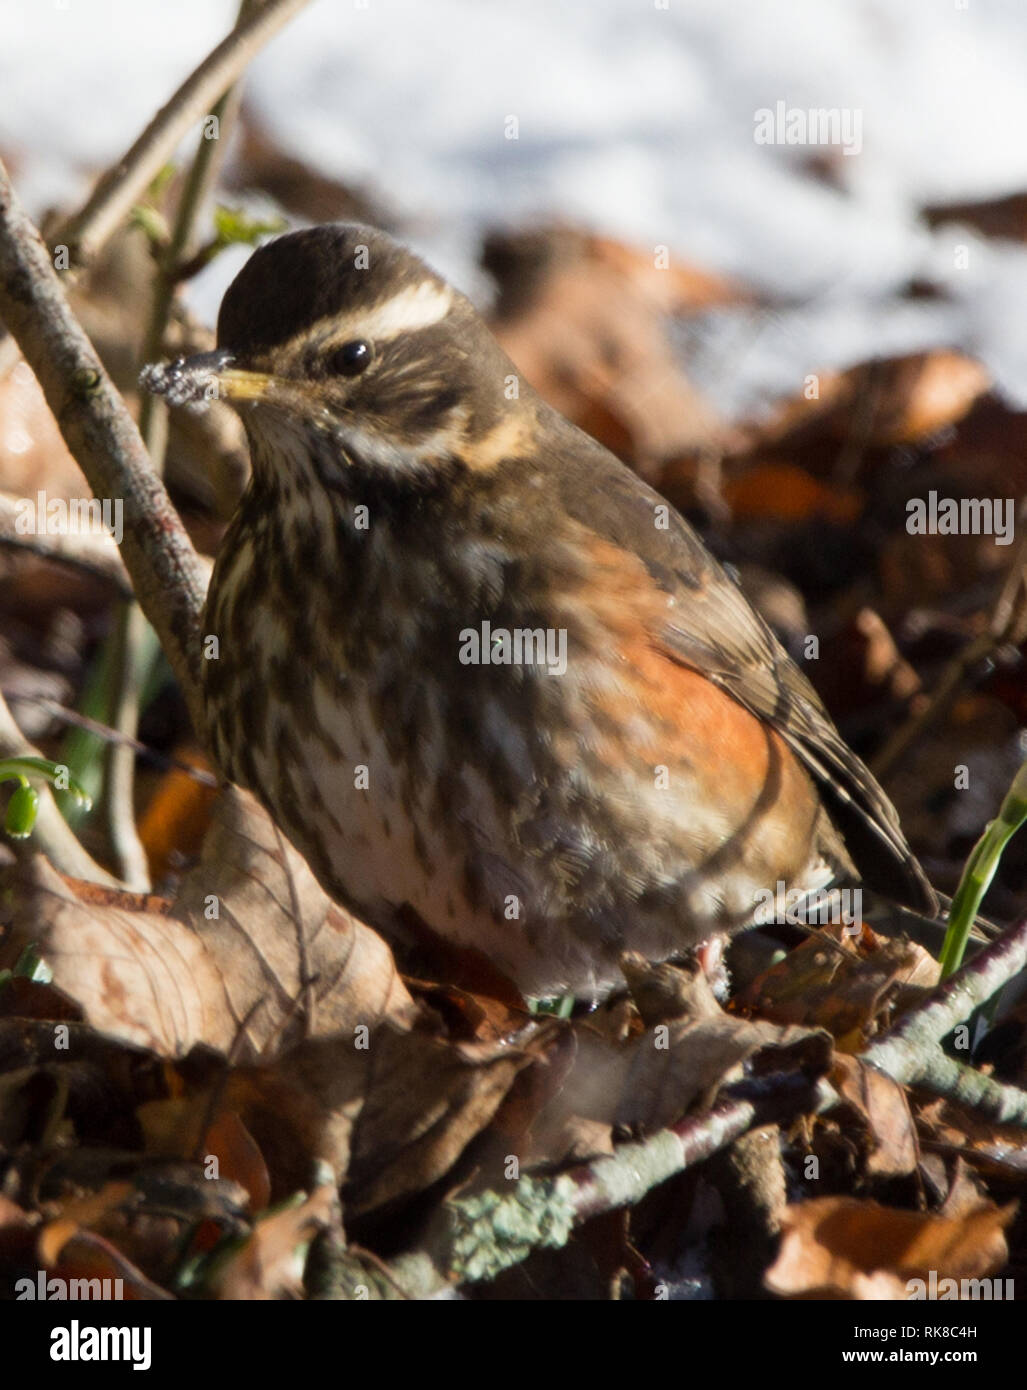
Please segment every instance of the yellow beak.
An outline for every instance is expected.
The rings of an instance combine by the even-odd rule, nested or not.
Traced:
[[[225,368],[215,374],[212,380],[219,397],[234,401],[258,401],[265,398],[274,380],[272,375],[233,368]]]
[[[178,358],[171,362],[150,365],[143,369],[140,380],[145,388],[164,397],[173,407],[215,399],[222,399],[233,402],[254,402],[266,399],[275,381],[270,374],[246,370],[233,366],[234,358],[228,349],[219,349],[211,352]]]

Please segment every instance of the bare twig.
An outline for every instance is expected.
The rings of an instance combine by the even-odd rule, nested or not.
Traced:
[[[143,343],[140,366],[161,356],[176,287],[183,280],[182,267],[193,246],[197,216],[213,184],[239,103],[238,89],[234,86],[222,92],[211,113],[217,120],[217,138],[207,138],[207,131],[202,135],[182,188],[168,245],[158,256],[151,306]],[[147,443],[155,469],[162,472],[167,440],[167,405],[153,393],[143,393],[140,405],[139,429]],[[258,0],[242,0],[234,33],[239,32],[255,10],[262,8]]]
[[[216,788],[219,784],[218,779],[202,768],[161,752],[138,739],[120,733],[109,726],[69,708],[46,696],[5,691],[0,691],[0,695],[12,703],[26,703],[50,715],[53,719],[88,732],[105,742],[124,742],[130,745],[138,755],[153,766],[166,770],[177,770],[206,786]]]
[[[279,30],[307,4],[309,0],[269,0],[231,31],[179,88],[122,158],[104,175],[83,207],[57,230],[53,239],[55,244],[66,244],[74,260],[86,262],[95,255],[136,203],[193,124],[210,112],[211,105],[232,85],[256,55]]]
[[[936,1047],[927,1059],[915,1083],[917,1088],[956,1103],[971,1111],[977,1119],[1004,1125],[1027,1128],[1027,1092],[1015,1086],[996,1081],[973,1067],[953,1059]]]
[[[142,695],[156,652],[146,620],[138,606],[131,602],[121,613],[104,652],[112,672],[110,723],[126,739],[110,744],[102,798],[111,846],[121,875],[133,890],[148,891],[150,886],[147,856],[139,835],[134,813],[135,757],[129,741],[137,735]],[[157,256],[150,309],[140,366],[161,356],[176,287],[181,280],[180,267],[194,239],[196,219],[216,175],[218,155],[229,135],[231,119],[239,105],[236,87],[223,92],[212,113],[218,120],[217,139],[204,130],[182,189],[168,246]],[[168,436],[168,411],[165,402],[147,392],[140,403],[139,427],[155,471],[163,473]],[[237,29],[257,6],[254,0],[242,0]]]
[[[157,633],[186,698],[198,737],[205,737],[199,683],[201,652],[198,622],[206,585],[204,570],[160,480],[153,471],[137,429],[93,347],[70,310],[45,246],[16,198],[4,166],[0,162],[0,313],[39,381],[65,440],[98,497],[123,500],[125,529],[121,550],[140,602]]]

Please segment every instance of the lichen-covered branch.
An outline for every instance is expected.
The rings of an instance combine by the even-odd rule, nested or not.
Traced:
[[[936,1046],[926,1062],[915,1083],[918,1088],[951,1101],[973,1112],[977,1118],[994,1123],[1027,1128],[1027,1091],[995,1080],[967,1064],[958,1062]]]
[[[445,1202],[434,1219],[423,1246],[390,1262],[391,1282],[416,1299],[436,1297],[460,1284],[492,1280],[539,1249],[564,1246],[574,1227],[595,1216],[636,1204],[652,1189],[725,1147],[752,1128],[820,1110],[836,1098],[827,1083],[796,1073],[728,1087],[712,1112],[688,1118],[641,1141],[619,1145],[612,1155],[603,1156],[552,1177],[522,1177],[505,1189],[491,1189]]]
[[[941,1052],[940,1043],[962,1022],[1027,966],[1027,915],[941,985],[923,1003],[907,1012],[895,1025],[865,1049],[861,1058],[900,1083],[924,1086],[979,1109],[981,1113],[1005,1123],[1027,1124],[1027,1093],[984,1077]]]

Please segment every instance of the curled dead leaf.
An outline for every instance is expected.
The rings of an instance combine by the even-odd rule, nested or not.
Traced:
[[[843,1102],[853,1110],[863,1127],[867,1147],[866,1170],[869,1174],[884,1176],[901,1176],[915,1171],[919,1156],[915,1126],[904,1089],[888,1076],[854,1057],[839,1053],[835,1057],[831,1079]]]
[[[908,1003],[938,983],[939,965],[922,947],[908,940],[879,938],[863,923],[858,939],[849,935],[841,925],[824,927],[753,982],[742,1001],[774,1020],[827,1029],[843,1051],[859,1051],[873,1031],[882,1012],[900,1000]]]

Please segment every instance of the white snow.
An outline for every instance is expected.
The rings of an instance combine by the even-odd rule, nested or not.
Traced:
[[[765,323],[748,316],[715,322],[690,345],[697,371],[722,401],[739,409],[796,386],[805,371],[943,342],[980,354],[1014,402],[1027,406],[1027,249],[945,226],[932,233],[916,217],[923,202],[992,197],[1027,190],[1027,5],[1011,0],[893,0],[472,0],[317,0],[255,61],[247,81],[248,99],[279,141],[329,174],[374,189],[403,218],[413,244],[478,298],[488,293],[473,261],[482,227],[559,216],[735,274],[794,306]],[[19,188],[33,211],[84,197],[96,172],[119,153],[231,23],[236,5],[224,0],[0,0],[0,151],[14,162]],[[809,148],[756,143],[755,113],[782,100],[790,109],[837,108],[859,113],[862,153],[836,156],[844,192],[810,178],[801,166]],[[232,254],[210,269],[190,291],[209,315],[244,253]],[[933,276],[949,289],[952,303],[899,301],[895,293],[911,276]],[[956,268],[956,246],[970,247],[967,268]]]

